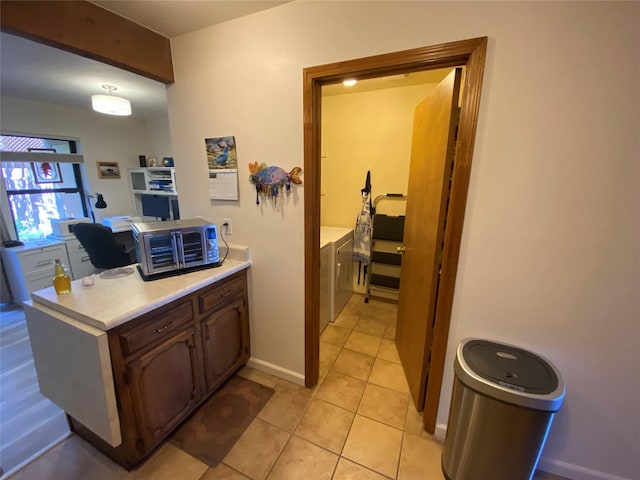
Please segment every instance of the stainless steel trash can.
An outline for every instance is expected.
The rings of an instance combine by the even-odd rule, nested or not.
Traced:
[[[442,470],[447,480],[528,480],[532,477],[554,416],[561,406],[565,395],[565,387],[560,373],[549,361],[541,356],[514,346],[481,339],[467,339],[459,344],[454,364],[455,377],[447,430],[442,456]]]

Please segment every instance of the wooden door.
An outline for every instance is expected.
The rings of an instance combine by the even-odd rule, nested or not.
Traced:
[[[196,351],[197,333],[195,327],[189,327],[127,365],[127,377],[130,383],[132,403],[141,444],[137,449],[144,450],[151,448],[185,417],[189,414],[201,398],[199,383],[200,371]]]
[[[415,108],[404,237],[404,256],[402,261],[396,337],[396,343],[412,397],[418,410],[422,410],[424,406],[435,317],[436,301],[444,234],[444,228],[452,169],[461,75],[461,68],[454,70]]]
[[[247,307],[244,299],[239,299],[219,310],[213,313],[202,322],[203,336],[205,381],[207,394],[219,385],[249,359],[249,340]]]

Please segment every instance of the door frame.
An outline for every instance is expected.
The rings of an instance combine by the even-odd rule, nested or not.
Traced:
[[[305,187],[304,191],[305,271],[305,386],[312,387],[317,384],[319,377],[319,317],[320,251],[321,105],[321,86],[336,83],[348,77],[362,79],[459,66],[466,66],[462,96],[456,154],[447,214],[444,251],[436,307],[436,318],[430,370],[423,419],[426,431],[434,434],[442,381],[455,283],[478,115],[488,37],[470,39],[307,68],[303,69],[303,107]]]

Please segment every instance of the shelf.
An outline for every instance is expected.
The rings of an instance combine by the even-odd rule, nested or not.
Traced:
[[[148,194],[174,196],[178,195],[177,190],[175,176],[175,168],[171,167],[150,167],[148,168],[137,168],[129,170],[129,175],[132,192],[135,194]]]

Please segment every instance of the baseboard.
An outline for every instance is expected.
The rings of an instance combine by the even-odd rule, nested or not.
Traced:
[[[446,424],[437,424],[433,435],[438,441],[443,442],[444,442],[446,436],[447,426]]]
[[[265,361],[252,357],[248,360],[247,365],[258,370],[289,381],[296,384],[304,386],[305,384],[305,380],[304,375],[283,368]]]
[[[538,469],[543,471],[562,476],[575,480],[632,480],[632,479],[594,470],[573,464],[554,459],[544,458],[540,458],[538,465]]]

